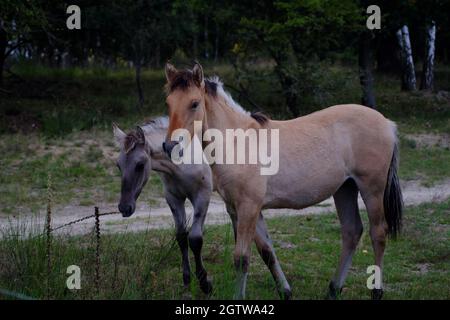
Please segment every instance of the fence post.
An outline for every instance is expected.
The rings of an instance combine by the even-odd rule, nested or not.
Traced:
[[[100,290],[100,223],[99,218],[100,216],[98,207],[95,207],[95,227],[96,245],[95,256],[96,254],[95,275],[95,283],[97,294],[99,294]]]

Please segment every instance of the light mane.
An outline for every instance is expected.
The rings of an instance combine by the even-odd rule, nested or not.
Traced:
[[[152,119],[148,122],[140,126],[143,131],[144,131],[146,140],[151,150],[157,152],[162,151],[162,143],[164,142],[166,135],[169,123],[168,116],[162,116],[164,117],[159,117]]]
[[[230,94],[224,90],[224,86],[223,83],[218,76],[212,76],[207,79],[207,81],[209,81],[217,85],[217,94],[223,98],[228,106],[229,106],[233,109],[238,112],[246,115],[251,116],[250,112],[245,110],[242,106],[235,101]]]

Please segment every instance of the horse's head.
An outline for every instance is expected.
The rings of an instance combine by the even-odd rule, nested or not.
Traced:
[[[206,92],[205,83],[202,66],[196,62],[193,68],[179,71],[171,64],[167,62],[165,70],[167,80],[166,89],[167,94],[166,103],[168,109],[169,119],[169,126],[163,148],[169,157],[173,148],[178,142],[171,139],[173,133],[178,129],[186,129],[190,134],[191,139],[194,135],[194,121],[202,121],[202,127],[206,126],[205,120],[206,106],[205,100]]]
[[[120,147],[120,153],[116,163],[121,173],[121,197],[118,207],[124,218],[125,217],[129,217],[134,213],[136,205],[136,201],[147,181],[151,170],[151,159],[146,150],[146,141],[144,131],[138,126],[135,131],[125,134],[117,125],[113,124],[113,129],[115,141]]]

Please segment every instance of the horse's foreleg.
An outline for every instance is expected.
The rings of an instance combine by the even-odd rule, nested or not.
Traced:
[[[277,289],[279,294],[281,298],[286,300],[291,298],[291,289],[282,270],[279,262],[275,253],[273,246],[272,241],[268,233],[266,224],[262,214],[260,212],[256,228],[255,241],[258,251],[261,257],[265,263],[268,267],[277,285]]]
[[[203,228],[205,219],[207,212],[209,201],[209,197],[203,199],[198,199],[193,202],[194,208],[194,215],[192,227],[189,233],[188,240],[189,238],[189,245],[194,255],[196,266],[196,274],[202,291],[207,294],[211,293],[212,289],[212,285],[210,281],[207,276],[207,272],[203,264],[202,256],[201,252],[203,244]]]
[[[228,213],[232,223],[233,230],[234,236],[234,240],[236,244],[237,232],[237,216],[235,211],[232,207],[227,204],[226,207],[227,213]]]
[[[342,249],[338,267],[334,278],[330,283],[328,297],[330,299],[336,299],[342,288],[349,269],[351,265],[353,255],[359,242],[363,229],[358,207],[357,198],[358,200],[358,188],[353,180],[347,180],[338,190],[334,195],[334,199],[341,227],[342,243]]]
[[[238,205],[237,212],[237,231],[234,255],[234,262],[237,275],[236,284],[235,299],[245,299],[245,294],[246,283],[250,259],[251,244],[253,241],[255,236],[256,226],[261,207],[249,202]]]
[[[190,283],[190,266],[188,252],[188,233],[186,223],[186,216],[184,204],[186,199],[181,199],[172,195],[166,195],[166,200],[171,210],[174,219],[176,230],[176,239],[180,248],[182,257],[183,281],[184,286],[188,287]]]
[[[375,256],[375,265],[379,267],[380,272],[379,274],[380,278],[379,281],[380,287],[372,289],[372,299],[377,300],[381,299],[383,294],[382,283],[382,277],[383,259],[384,255],[387,232],[387,225],[385,220],[383,202],[383,196],[381,192],[376,196],[370,196],[365,199],[366,206],[368,213],[370,228],[370,235]]]

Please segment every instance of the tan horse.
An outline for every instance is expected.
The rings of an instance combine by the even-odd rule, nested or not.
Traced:
[[[397,173],[398,145],[395,124],[373,109],[358,105],[343,105],[333,106],[306,116],[286,121],[273,121],[259,114],[251,114],[245,111],[224,91],[221,83],[215,79],[204,79],[202,68],[197,62],[192,70],[177,71],[171,64],[166,64],[167,90],[166,101],[170,120],[165,149],[169,153],[177,143],[170,140],[174,130],[183,128],[194,134],[194,121],[202,121],[203,129],[216,128],[225,134],[226,129],[279,129],[279,173],[269,176],[260,174],[260,165],[214,164],[212,170],[217,189],[230,211],[235,213],[236,242],[234,256],[237,277],[236,298],[244,298],[251,246],[253,240],[260,210],[270,208],[303,208],[313,205],[333,196],[341,226],[343,244],[338,267],[334,278],[330,283],[328,297],[335,298],[342,288],[363,229],[357,202],[359,191],[366,206],[370,224],[370,234],[375,255],[375,264],[382,268],[386,238],[388,234],[395,236],[400,229],[403,202]],[[383,292],[381,287],[373,289],[371,298],[380,299]]]

